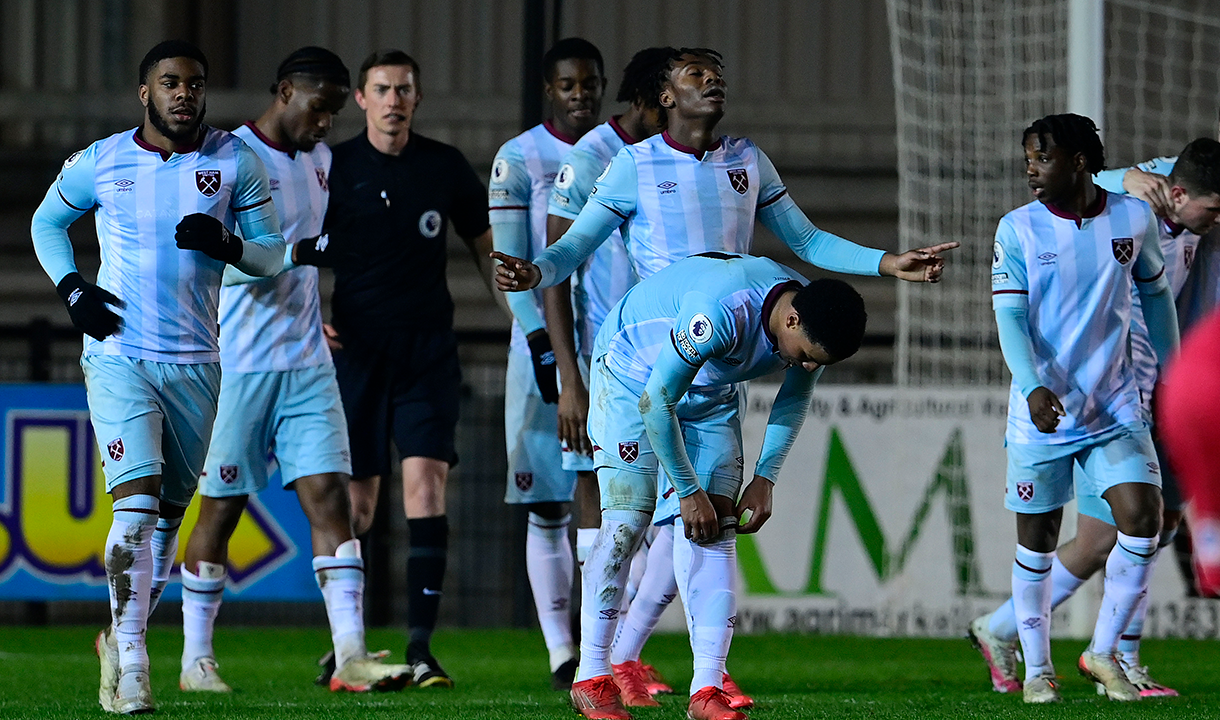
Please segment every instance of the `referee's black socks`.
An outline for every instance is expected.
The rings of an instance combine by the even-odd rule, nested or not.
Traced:
[[[410,545],[407,563],[408,615],[409,640],[407,652],[407,663],[414,663],[431,658],[430,639],[437,622],[439,604],[442,594],[442,587],[446,566],[448,543],[448,526],[447,515],[426,518],[408,519]]]

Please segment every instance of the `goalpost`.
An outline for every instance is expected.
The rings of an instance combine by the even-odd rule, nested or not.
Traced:
[[[900,247],[916,247],[955,239],[963,245],[952,253],[945,281],[935,287],[900,283],[894,376],[900,385],[1005,385],[1008,381],[992,316],[989,278],[995,227],[1002,214],[1031,200],[1025,184],[1019,134],[1034,118],[1067,110],[1091,116],[1103,130],[1109,166],[1120,167],[1159,155],[1175,155],[1191,138],[1216,135],[1220,87],[1220,20],[1209,0],[887,0],[896,101],[899,178]]]

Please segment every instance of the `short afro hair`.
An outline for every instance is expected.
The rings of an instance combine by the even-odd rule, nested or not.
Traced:
[[[1170,174],[1170,183],[1183,187],[1191,196],[1198,197],[1213,194],[1220,194],[1220,142],[1212,138],[1201,137],[1188,144],[1179,155]]]
[[[698,47],[683,47],[679,48],[667,47],[668,56],[659,58],[649,77],[641,81],[641,91],[655,103],[655,107],[661,108],[663,114],[665,109],[660,106],[659,98],[670,78],[670,74],[682,57],[688,55],[706,58],[720,68],[724,67],[722,55],[714,49]]]
[[[148,75],[156,64],[165,59],[180,57],[185,57],[195,60],[201,64],[206,79],[209,67],[206,57],[202,51],[195,45],[186,41],[178,40],[166,40],[158,44],[148,51],[141,62],[139,68],[139,85],[148,85]]]
[[[587,40],[577,37],[571,37],[557,41],[545,54],[542,60],[542,74],[545,81],[549,82],[554,74],[556,66],[561,60],[571,59],[578,60],[590,60],[596,63],[599,75],[605,77],[603,57],[597,47]]]
[[[1090,118],[1076,114],[1067,113],[1047,116],[1036,121],[1025,130],[1022,136],[1022,146],[1029,135],[1037,136],[1040,150],[1045,150],[1044,137],[1050,137],[1055,145],[1063,149],[1072,157],[1079,153],[1083,153],[1086,160],[1086,169],[1092,175],[1106,169],[1104,149],[1097,126]]]
[[[849,284],[839,279],[825,278],[814,281],[797,291],[792,304],[800,319],[801,326],[807,338],[824,349],[834,360],[844,360],[855,354],[863,343],[867,316],[862,296]]]

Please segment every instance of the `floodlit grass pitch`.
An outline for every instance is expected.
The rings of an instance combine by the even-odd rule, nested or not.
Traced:
[[[981,660],[966,640],[921,640],[772,635],[737,637],[734,643],[729,670],[759,702],[750,718],[1011,718],[1220,718],[1220,643],[1212,641],[1148,641],[1143,654],[1159,678],[1183,692],[1184,697],[1122,705],[1099,698],[1075,670],[1075,659],[1084,641],[1056,641],[1054,659],[1061,675],[1065,704],[1054,707],[1025,707],[1019,697],[992,693]],[[455,691],[410,689],[394,694],[341,695],[313,686],[314,662],[330,641],[324,630],[221,627],[215,641],[223,677],[238,690],[231,697],[183,693],[177,689],[181,635],[173,628],[155,627],[150,631],[153,689],[159,716],[197,719],[312,718],[473,718],[574,718],[563,693],[550,691],[543,645],[539,633],[522,631],[443,631],[434,641],[436,652],[458,683]],[[0,718],[46,720],[104,717],[96,702],[98,665],[91,646],[97,628],[46,628],[0,627]],[[686,685],[691,675],[687,637],[668,635],[651,640],[644,658],[657,666],[681,694],[660,699],[664,707],[634,712],[640,720],[685,717]],[[371,631],[368,647],[402,649],[402,635],[393,631]]]

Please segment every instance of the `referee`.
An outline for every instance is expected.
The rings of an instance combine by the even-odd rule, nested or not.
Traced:
[[[355,535],[366,533],[372,525],[381,479],[391,475],[390,439],[396,444],[402,463],[405,509],[411,541],[407,564],[409,640],[406,655],[417,686],[452,687],[453,682],[430,652],[430,638],[436,624],[448,543],[445,488],[449,468],[457,461],[454,438],[459,402],[460,371],[453,325],[453,304],[446,282],[446,220],[469,246],[486,280],[491,276],[492,235],[488,219],[486,189],[458,149],[411,132],[412,119],[422,97],[419,64],[402,50],[381,50],[363,60],[354,97],[366,116],[367,130],[334,148],[326,232],[316,243],[299,243],[295,262],[334,267],[333,321],[338,349],[333,356],[351,439],[352,481],[349,486]]]

